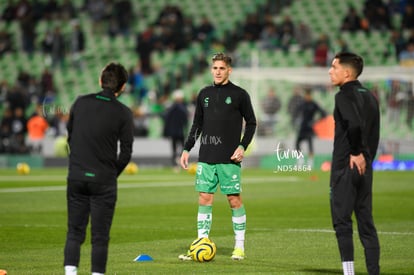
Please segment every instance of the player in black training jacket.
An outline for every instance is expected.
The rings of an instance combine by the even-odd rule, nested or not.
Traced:
[[[360,239],[365,251],[366,265],[369,275],[379,274],[380,270],[379,264],[380,252],[380,246],[372,214],[372,190],[373,176],[372,163],[375,157],[379,142],[380,124],[380,118],[378,102],[372,93],[357,80],[363,69],[363,59],[358,55],[351,53],[339,53],[334,57],[329,73],[332,84],[339,86],[340,90],[335,97],[334,117],[335,121],[335,133],[330,183],[331,193],[330,201],[333,226],[336,234],[344,275],[354,275],[354,249],[353,242],[352,213],[355,212]]]
[[[121,64],[109,63],[103,70],[99,80],[103,91],[79,97],[72,106],[67,127],[69,148],[69,167],[67,184],[68,229],[64,254],[65,275],[77,274],[80,257],[80,246],[84,242],[89,215],[91,219],[92,261],[91,267],[93,274],[103,274],[106,268],[108,249],[109,237],[117,196],[117,178],[130,160],[132,152],[133,136],[133,125],[132,114],[131,110],[116,99],[124,91],[128,77],[127,71]],[[118,141],[120,150],[118,155]]]
[[[211,227],[213,198],[219,184],[222,193],[226,195],[232,211],[232,219],[235,238],[235,244],[231,259],[236,260],[244,260],[244,242],[246,226],[246,214],[241,197],[241,164],[244,154],[254,135],[256,127],[256,120],[249,94],[243,89],[229,81],[229,77],[232,70],[230,57],[222,53],[213,55],[211,71],[214,81],[213,85],[203,88],[198,95],[193,123],[181,157],[181,166],[187,170],[189,153],[198,138],[200,141],[200,145],[196,176],[196,189],[199,193],[199,205],[197,219],[198,237],[208,237]],[[178,257],[182,260],[192,260],[188,253]],[[243,133],[243,122],[245,122],[245,128]]]

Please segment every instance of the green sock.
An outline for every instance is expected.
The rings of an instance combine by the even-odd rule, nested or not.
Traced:
[[[212,220],[212,206],[210,205],[199,205],[197,218],[197,222],[198,238],[204,237],[208,237],[210,232]]]

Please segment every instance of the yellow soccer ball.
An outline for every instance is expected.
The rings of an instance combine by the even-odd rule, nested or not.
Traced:
[[[189,165],[187,171],[189,174],[194,175],[196,174],[198,165],[196,164],[198,163],[192,163],[190,164]]]
[[[204,237],[200,238],[198,238],[191,243],[190,248],[190,254],[193,260],[199,262],[208,262],[214,259],[217,250],[215,244],[211,239]]]
[[[125,173],[129,175],[137,174],[139,169],[137,164],[133,162],[130,162],[125,168]]]
[[[30,167],[27,163],[21,162],[22,163],[18,163],[16,167],[17,173],[21,175],[26,175],[30,173]]]

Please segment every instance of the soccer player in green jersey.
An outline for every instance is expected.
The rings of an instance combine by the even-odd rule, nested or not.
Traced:
[[[196,175],[195,187],[199,194],[199,203],[197,221],[198,237],[209,237],[212,221],[212,212],[214,195],[219,185],[222,193],[226,195],[232,212],[232,220],[235,237],[235,246],[231,258],[235,260],[241,260],[245,258],[244,247],[246,224],[246,213],[241,196],[241,164],[244,154],[254,135],[256,128],[256,119],[249,95],[245,90],[232,83],[229,78],[232,71],[231,62],[231,57],[222,53],[218,53],[212,56],[211,72],[213,77],[213,84],[202,89],[198,95],[193,123],[181,156],[181,165],[184,169],[188,169],[189,153],[198,138],[200,142],[199,156]],[[188,253],[178,257],[183,260],[190,260],[191,258]]]

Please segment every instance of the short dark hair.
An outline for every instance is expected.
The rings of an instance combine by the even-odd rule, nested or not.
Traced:
[[[343,65],[350,66],[354,71],[357,77],[361,74],[363,70],[364,62],[362,57],[354,53],[346,52],[340,52],[342,53],[338,53],[335,55],[335,59],[338,59],[339,63]]]
[[[105,90],[109,90],[115,93],[119,92],[124,84],[128,81],[128,73],[124,66],[118,63],[111,62],[105,66],[101,74],[101,87]]]
[[[218,61],[223,61],[227,64],[225,65],[231,66],[232,60],[233,59],[229,56],[225,54],[220,52],[221,53],[217,53],[212,56],[212,60],[213,62]]]

